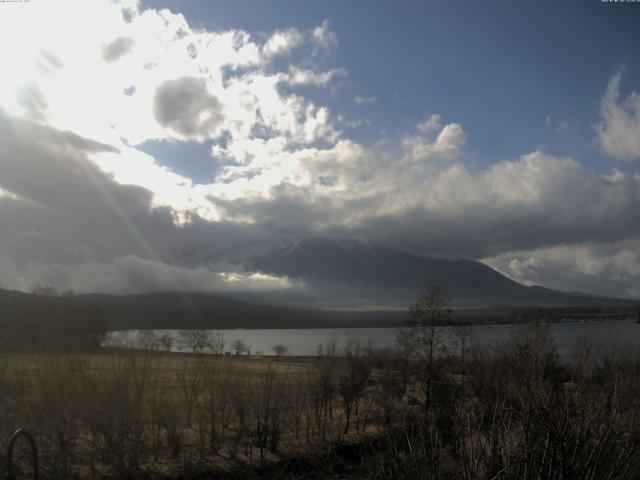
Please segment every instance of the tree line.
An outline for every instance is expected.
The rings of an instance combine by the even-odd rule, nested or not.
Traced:
[[[0,347],[4,350],[26,350],[30,351],[45,350],[95,350],[99,348],[107,332],[107,323],[102,309],[94,304],[74,300],[72,295],[58,296],[48,295],[14,295],[0,298]]]

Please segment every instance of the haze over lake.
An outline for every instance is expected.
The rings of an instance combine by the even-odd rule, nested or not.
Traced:
[[[370,345],[376,348],[394,347],[396,340],[397,328],[320,328],[318,329],[250,329],[212,330],[210,332],[222,334],[227,342],[227,351],[231,351],[229,344],[239,339],[244,341],[253,356],[261,351],[263,355],[273,355],[272,347],[278,344],[286,346],[290,355],[317,355],[319,345],[324,347],[335,340],[339,352],[350,339],[359,341],[362,346]],[[631,347],[640,344],[640,326],[631,319],[624,320],[557,323],[551,324],[551,333],[561,356],[570,357],[574,354],[577,346],[584,343],[593,345],[595,354],[614,349]],[[483,346],[496,347],[508,341],[521,325],[509,324],[498,325],[468,326],[469,343],[476,342]],[[114,332],[108,342],[116,345],[140,332],[136,330]],[[179,330],[154,330],[158,334],[169,333],[174,339],[173,351],[189,351],[179,345]],[[453,335],[452,329],[444,326],[442,331]]]

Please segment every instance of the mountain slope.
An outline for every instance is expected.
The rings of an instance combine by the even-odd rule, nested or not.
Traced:
[[[469,260],[448,260],[420,257],[364,240],[346,239],[307,238],[284,243],[261,253],[249,255],[244,262],[250,268],[274,275],[286,276],[302,280],[324,291],[342,290],[346,287],[351,291],[360,293],[368,290],[410,294],[414,294],[428,285],[436,283],[445,284],[454,296],[465,297],[527,297],[543,295],[553,295],[557,293],[547,289],[526,287],[508,278],[482,263]]]
[[[295,308],[273,305],[263,305],[241,301],[234,299],[199,293],[173,292],[160,292],[138,295],[110,295],[90,294],[77,296],[77,300],[101,306],[109,323],[109,329],[142,328],[173,329],[178,328],[293,328],[321,327],[351,327],[396,325],[407,319],[408,311],[389,312],[327,311]]]
[[[369,310],[365,311],[306,309],[272,305],[255,304],[207,294],[178,292],[163,292],[135,295],[120,295],[86,294],[65,298],[53,297],[0,290],[0,331],[6,332],[7,325],[16,325],[29,330],[32,323],[24,314],[32,315],[31,319],[46,323],[55,332],[62,333],[67,323],[64,316],[56,315],[62,305],[81,307],[96,306],[103,312],[107,330],[144,328],[165,329],[202,328],[226,329],[241,328],[327,328],[400,326],[409,319],[408,303],[401,309],[393,311]],[[534,307],[504,306],[499,308],[453,309],[453,321],[469,323],[500,323],[524,320],[541,315],[550,320],[559,320],[563,318],[623,318],[636,316],[639,303],[605,300],[599,305],[539,309]],[[16,304],[26,307],[22,315],[16,317]]]

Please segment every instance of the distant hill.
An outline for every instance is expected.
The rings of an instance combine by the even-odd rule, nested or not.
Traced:
[[[0,350],[93,350],[99,347],[101,341],[108,328],[107,321],[100,307],[77,297],[65,297],[31,294],[0,289]]]
[[[281,306],[257,304],[203,293],[169,292],[160,292],[137,295],[105,295],[93,294],[76,296],[77,300],[101,306],[108,321],[110,329],[145,328],[167,329],[186,328],[288,328],[333,327],[386,326],[400,324],[409,317],[407,311],[386,312],[382,311],[339,311],[293,308]]]
[[[6,340],[7,327],[15,326],[28,335],[37,325],[38,337],[46,339],[52,334],[58,336],[64,332],[81,332],[85,320],[96,316],[93,307],[99,307],[100,317],[104,317],[104,327],[108,330],[131,329],[175,329],[294,328],[383,327],[404,325],[409,318],[408,303],[404,308],[392,311],[370,310],[361,311],[316,309],[257,304],[203,293],[163,292],[135,295],[119,295],[87,294],[64,298],[43,296],[0,289],[0,344]],[[535,317],[556,321],[567,317],[577,319],[591,318],[598,319],[636,317],[640,302],[627,302],[605,306],[546,307],[541,309],[529,306],[505,306],[497,308],[470,308],[454,309],[453,316],[454,321],[464,323],[501,323],[527,320]],[[69,323],[68,312],[78,312],[73,323]]]

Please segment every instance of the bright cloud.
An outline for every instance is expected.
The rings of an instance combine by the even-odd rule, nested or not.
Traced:
[[[77,293],[89,293],[100,292],[118,294],[176,291],[197,292],[240,292],[282,290],[304,287],[284,277],[277,277],[255,272],[247,272],[236,266],[210,264],[191,268],[171,265],[161,261],[142,258],[132,255],[118,257],[107,263],[90,261],[77,264],[53,264],[28,263],[25,267],[7,259],[0,259],[0,284],[5,288],[27,291],[32,291],[38,284],[53,285],[61,291],[72,290]]]
[[[329,21],[325,20],[321,25],[313,29],[312,36],[313,41],[320,47],[326,50],[336,47],[338,43],[338,39],[336,34],[331,30],[330,26]]]
[[[420,133],[425,134],[429,133],[433,131],[438,130],[442,127],[441,122],[441,116],[437,114],[433,114],[428,117],[422,122],[417,125],[417,128]]]
[[[298,46],[303,42],[303,36],[296,28],[291,28],[286,30],[274,32],[272,35],[262,48],[263,53],[268,57],[271,57],[288,53]]]
[[[620,84],[622,80],[623,70],[619,70],[610,78],[605,94],[602,99],[600,109],[601,121],[596,127],[601,148],[605,153],[614,158],[629,161],[640,160],[640,94],[633,92],[624,99],[621,99]]]
[[[444,159],[449,160],[456,159],[467,141],[467,136],[462,128],[459,124],[455,123],[448,124],[443,127],[439,126],[439,116],[435,115],[418,125],[418,130],[423,134],[427,134],[435,130],[440,130],[435,139],[431,140],[425,135],[408,135],[402,140],[402,145],[406,153],[406,158],[411,161],[415,161],[435,159]]]
[[[574,246],[558,246],[528,251],[511,252],[482,260],[486,263],[518,281],[528,284],[539,284],[566,291],[577,291],[623,297],[640,297],[640,239],[636,237],[622,242],[598,244],[590,243]],[[607,282],[602,282],[603,278],[607,278]]]

